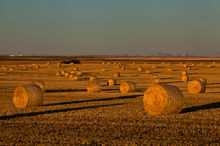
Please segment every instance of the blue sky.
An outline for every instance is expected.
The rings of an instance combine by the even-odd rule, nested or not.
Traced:
[[[178,54],[183,52],[201,56],[220,56],[220,0],[125,0],[30,0],[0,0],[0,48],[1,54],[9,54],[18,53],[40,55],[87,55],[91,54],[108,55],[140,55],[144,56],[155,55],[158,53]]]

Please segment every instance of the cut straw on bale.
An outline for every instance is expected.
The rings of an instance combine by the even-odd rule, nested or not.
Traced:
[[[188,86],[187,87],[189,92],[194,94],[199,93],[204,93],[206,89],[206,86],[202,81],[198,80],[193,80],[189,82],[188,81]]]
[[[107,86],[114,86],[116,84],[116,80],[112,79],[108,79],[110,80],[107,80]]]
[[[27,107],[38,106],[43,104],[43,99],[42,92],[39,86],[35,85],[22,85],[24,86],[20,86],[16,87],[14,91],[13,102],[16,108],[23,108]]]
[[[102,87],[99,82],[90,82],[87,87],[87,91],[88,93],[92,93],[101,92],[102,91]]]
[[[31,81],[30,85],[31,84],[33,84],[39,86],[43,93],[44,92],[46,91],[45,84],[43,81],[39,80],[34,80],[36,81]]]
[[[121,83],[120,86],[120,92],[122,93],[135,92],[136,88],[136,84],[134,82],[130,81],[125,81]]]
[[[164,85],[151,85],[146,91],[143,98],[144,108],[148,115],[159,115],[176,114],[180,112],[181,112],[182,108],[183,108],[184,98],[181,92],[178,88],[174,86],[168,85],[162,84]]]

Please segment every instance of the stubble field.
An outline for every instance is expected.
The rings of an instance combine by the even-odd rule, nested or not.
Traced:
[[[211,144],[219,144],[220,138],[220,64],[216,63],[197,61],[192,69],[189,76],[190,80],[201,77],[208,79],[206,93],[192,94],[187,91],[187,83],[181,81],[181,72],[185,70],[183,63],[177,62],[167,63],[167,61],[158,61],[156,69],[151,67],[155,62],[137,62],[133,64],[134,60],[130,61],[108,61],[104,64],[100,61],[92,61],[84,61],[80,64],[75,64],[63,65],[62,68],[57,67],[56,61],[52,61],[49,67],[45,61],[33,62],[35,61],[9,61],[1,62],[0,76],[0,145],[21,144],[19,145],[36,144],[109,144],[148,144],[146,145],[165,144],[183,145],[190,144],[196,145]],[[161,116],[150,116],[145,112],[143,104],[143,96],[145,91],[151,84],[151,75],[144,72],[149,69],[154,74],[159,76],[162,84],[167,84],[177,86],[182,92],[184,96],[184,107],[181,113]],[[30,107],[23,109],[16,109],[12,101],[14,88],[22,84],[26,84],[33,80],[40,80],[45,82],[46,86],[46,91],[43,95],[44,99],[43,105],[38,107]],[[98,77],[103,89],[100,93],[88,93],[86,89],[91,75],[95,75]],[[63,70],[67,72],[72,71],[76,66],[83,73],[76,82],[63,76],[56,76],[56,72]],[[136,92],[121,94],[119,88],[122,81],[135,81],[137,89]],[[116,79],[117,83],[114,87],[108,87],[106,81],[109,79]],[[118,69],[114,62],[121,62],[125,70]],[[122,77],[113,77],[114,71],[119,71]],[[138,71],[136,67],[143,67],[144,71]],[[38,69],[31,64],[40,64]],[[167,70],[172,67],[172,71]],[[106,63],[111,62],[111,64]]]

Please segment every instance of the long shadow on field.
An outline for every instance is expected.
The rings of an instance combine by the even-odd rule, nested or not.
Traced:
[[[183,81],[172,81],[170,82],[163,82],[164,84],[173,83],[179,83]]]
[[[219,85],[220,83],[209,83],[206,85]]]
[[[84,91],[88,91],[85,89],[55,89],[53,90],[47,90],[45,91],[49,93],[62,92],[71,92]]]
[[[103,101],[116,100],[130,98],[135,98],[139,96],[143,96],[141,95],[133,95],[129,96],[121,96],[117,98],[108,98],[96,99],[86,100],[76,101],[64,102],[56,103],[41,105],[44,106],[48,106],[63,105],[77,103],[92,102],[99,101]]]
[[[6,116],[0,116],[0,120],[5,120],[21,117],[31,117],[39,115],[48,114],[58,113],[62,112],[62,113],[70,111],[74,111],[78,110],[89,109],[96,108],[107,107],[120,105],[124,105],[126,103],[121,103],[117,104],[112,104],[106,105],[90,106],[84,107],[72,108],[62,109],[54,110],[42,111],[38,112],[24,113],[17,114]]]
[[[217,102],[213,103],[204,105],[196,106],[188,108],[183,109],[180,113],[183,114],[183,113],[194,112],[200,110],[210,109],[215,108],[220,108],[220,102]]]

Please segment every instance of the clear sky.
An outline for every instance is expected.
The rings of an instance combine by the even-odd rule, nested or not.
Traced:
[[[16,53],[42,55],[87,55],[91,54],[120,55],[140,55],[144,56],[155,55],[158,53],[178,54],[183,52],[202,56],[220,56],[220,0],[0,0],[0,54],[11,54]]]

